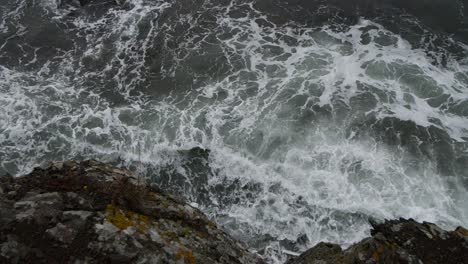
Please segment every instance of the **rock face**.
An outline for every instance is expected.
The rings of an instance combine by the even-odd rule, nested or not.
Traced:
[[[200,211],[167,194],[162,193],[156,186],[147,184],[127,170],[118,169],[95,161],[71,162],[53,163],[45,169],[38,168],[28,175],[16,178],[8,177],[0,177],[0,263],[191,263],[264,263],[261,259],[248,251],[222,231]]]
[[[214,263],[263,263],[262,259],[247,250],[221,230],[201,212],[170,195],[163,193],[155,184],[149,184],[128,171],[94,161],[53,163],[45,169],[38,168],[28,175],[16,178],[0,177],[0,263]],[[468,230],[461,227],[449,233],[430,223],[419,223],[412,220],[399,219],[378,224],[373,222],[372,237],[365,239],[345,250],[336,244],[320,243],[294,259],[289,260],[288,264],[387,263],[429,264],[434,263],[468,263]]]
[[[332,264],[341,263],[345,264],[358,263],[368,264],[375,263],[388,263],[429,264],[434,263],[455,264],[468,263],[468,230],[460,227],[453,231],[448,232],[441,229],[434,224],[425,222],[421,224],[413,220],[399,219],[400,220],[387,221],[381,224],[372,223],[373,229],[371,232],[372,237],[365,239],[343,251],[338,245],[327,243],[320,243],[302,254],[298,257],[289,261],[288,264]]]

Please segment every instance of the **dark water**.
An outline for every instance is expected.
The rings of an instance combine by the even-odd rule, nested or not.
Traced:
[[[0,174],[20,175],[50,160],[94,158],[127,166],[151,176],[165,188],[183,195],[213,217],[232,234],[275,262],[283,261],[286,253],[298,252],[322,240],[348,245],[368,234],[367,218],[413,217],[418,220],[433,221],[447,227],[468,224],[468,18],[467,1],[339,0],[202,0],[151,1],[147,0],[107,1],[3,0],[0,5]]]

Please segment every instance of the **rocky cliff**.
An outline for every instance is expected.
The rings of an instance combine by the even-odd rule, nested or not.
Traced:
[[[128,171],[115,168],[95,161],[54,163],[45,169],[38,168],[28,175],[16,178],[0,177],[0,263],[191,263],[263,263],[258,257],[248,251],[222,231],[200,211],[146,183]]]
[[[117,168],[95,161],[74,162],[74,161],[53,163],[45,169],[37,168],[28,175],[20,177],[0,177],[0,263],[208,263],[265,263],[259,257],[245,248],[220,229],[201,212],[126,170]],[[431,223],[419,223],[412,220],[401,219],[372,224],[371,236],[345,250],[334,244],[320,243],[296,258],[290,259],[288,264],[376,263],[454,263],[459,264],[468,263],[468,230],[460,227],[453,231],[448,232]]]
[[[419,223],[413,220],[400,219],[385,222],[380,224],[372,223],[371,237],[365,239],[343,251],[338,245],[327,243],[320,243],[314,247],[308,250],[298,257],[289,261],[287,264],[370,264],[377,263],[394,264],[398,263],[415,264],[459,264],[468,263],[468,231],[460,226],[454,231],[446,231],[431,223]]]

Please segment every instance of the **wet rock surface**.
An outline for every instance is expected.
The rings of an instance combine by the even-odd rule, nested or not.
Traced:
[[[304,264],[369,263],[439,263],[454,264],[467,263],[468,257],[468,230],[460,227],[453,231],[447,231],[443,230],[434,224],[425,222],[419,223],[413,220],[400,219],[385,222],[380,224],[372,223],[373,228],[371,232],[372,237],[363,240],[343,251],[339,245],[328,243],[320,243],[302,254],[296,258],[290,260],[287,264]]]
[[[191,263],[264,263],[255,254],[251,253],[221,230],[201,212],[170,195],[161,192],[157,186],[151,185],[128,171],[94,161],[53,163],[45,169],[37,168],[28,175],[16,178],[6,176],[0,178],[0,263]]]

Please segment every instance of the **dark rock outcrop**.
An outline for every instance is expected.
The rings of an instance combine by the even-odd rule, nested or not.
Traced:
[[[298,257],[289,261],[288,264],[334,264],[339,263],[348,264],[361,263],[366,264],[377,263],[394,264],[392,263],[425,264],[455,264],[468,263],[468,230],[460,227],[453,231],[448,232],[443,230],[434,224],[425,222],[421,224],[413,220],[400,219],[385,222],[380,224],[372,223],[373,228],[371,232],[372,237],[365,239],[343,251],[340,246],[328,243],[320,243],[314,247],[308,250]]]
[[[248,251],[222,231],[200,211],[171,196],[160,191],[156,186],[148,184],[128,171],[94,161],[76,162],[51,163],[45,170],[38,168],[28,175],[16,178],[0,177],[0,263],[191,263],[263,263],[261,259]]]
[[[45,169],[37,168],[28,175],[16,178],[10,176],[0,177],[0,263],[212,263],[263,263],[262,259],[250,252],[220,229],[201,212],[172,196],[161,191],[157,186],[148,183],[127,170],[120,169],[95,161],[74,162],[74,161],[53,163]],[[371,236],[343,251],[338,244],[320,243],[297,257],[289,260],[288,264],[387,263],[429,264],[434,263],[468,263],[468,230],[460,227],[453,231],[445,231],[431,223],[419,223],[413,220],[401,219],[372,224]]]

